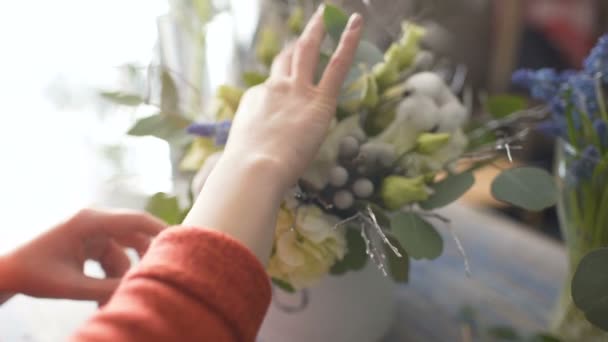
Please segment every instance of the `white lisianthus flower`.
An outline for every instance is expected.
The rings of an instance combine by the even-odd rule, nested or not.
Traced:
[[[285,209],[281,209],[278,217],[276,230],[274,251],[269,263],[268,272],[271,277],[279,279],[288,283],[297,289],[310,287],[328,273],[333,264],[344,257],[347,249],[347,245],[343,230],[334,228],[339,219],[324,213],[314,205],[298,208],[296,221],[294,218],[294,213]]]

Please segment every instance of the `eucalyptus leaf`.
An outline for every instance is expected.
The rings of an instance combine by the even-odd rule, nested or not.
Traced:
[[[348,250],[343,259],[335,263],[329,272],[334,275],[340,275],[350,271],[354,271],[361,270],[366,265],[367,261],[366,246],[359,229],[351,228],[347,228],[346,235]]]
[[[499,200],[530,211],[539,211],[552,206],[556,203],[558,193],[552,176],[547,172],[539,168],[529,167],[522,167],[505,170],[494,179],[491,187],[492,195]]]
[[[399,213],[392,218],[391,223],[391,227],[392,233],[408,254],[410,256],[415,259],[426,259],[433,260],[440,256],[443,250],[443,240],[441,236],[432,225],[415,213]]]
[[[358,48],[355,55],[354,62],[356,64],[360,64],[362,63],[371,68],[373,66],[384,61],[384,54],[373,44],[368,41],[362,40],[359,44]]]
[[[572,297],[575,305],[585,313],[588,320],[593,324],[604,330],[608,331],[608,248],[603,248],[594,251],[586,255],[579,264],[572,281]]]
[[[166,222],[167,224],[172,225],[180,224],[184,217],[184,211],[180,207],[178,202],[177,197],[173,196],[163,193],[157,193],[148,199],[145,209],[147,212]]]
[[[410,260],[408,254],[395,237],[388,235],[387,237],[392,244],[396,247],[401,255],[401,257],[397,256],[394,252],[389,246],[385,245],[385,253],[388,260],[389,272],[393,280],[400,283],[407,283],[409,279]]]
[[[161,111],[164,113],[176,116],[180,114],[178,89],[170,73],[167,69],[163,68],[161,75],[161,105],[160,103]]]
[[[474,185],[475,179],[472,172],[465,172],[460,174],[451,175],[439,182],[432,185],[431,187],[434,192],[428,200],[420,203],[421,208],[428,210],[440,208],[445,206],[457,200],[463,195]]]
[[[118,92],[104,91],[100,92],[100,96],[105,99],[109,101],[120,105],[129,106],[138,106],[144,103],[144,99],[140,95],[132,93],[128,93],[117,91]]]
[[[349,17],[346,13],[336,6],[329,4],[325,4],[323,16],[324,23],[325,29],[329,35],[336,43],[340,41],[341,36],[348,22]]]
[[[486,108],[489,113],[495,118],[503,118],[515,112],[523,110],[527,108],[527,102],[525,98],[519,96],[511,95],[497,95],[489,97],[486,104]]]
[[[188,142],[189,138],[185,130],[189,125],[190,121],[180,117],[172,115],[167,115],[160,113],[138,120],[135,124],[128,132],[129,135],[136,136],[153,136],[167,141],[171,144],[182,144]]]
[[[496,326],[488,329],[488,335],[495,339],[499,341],[520,341],[521,338],[517,331],[511,327],[505,326]]]
[[[290,284],[282,280],[275,278],[271,278],[272,283],[279,288],[286,292],[290,293],[294,293],[296,292],[294,287]]]

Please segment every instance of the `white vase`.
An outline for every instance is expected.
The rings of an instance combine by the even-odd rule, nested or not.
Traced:
[[[394,297],[396,285],[389,277],[384,277],[374,264],[368,262],[366,267],[358,272],[350,272],[340,276],[327,276],[316,286],[303,292],[288,294],[278,288],[274,290],[272,302],[259,334],[260,342],[372,342],[380,341],[388,332],[394,320],[396,309]]]

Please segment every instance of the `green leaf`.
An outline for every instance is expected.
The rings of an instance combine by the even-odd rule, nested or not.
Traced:
[[[552,206],[557,202],[557,191],[556,186],[552,177],[548,172],[539,168],[529,167],[522,167],[520,168],[515,168],[504,171],[495,178],[492,184],[491,189],[493,196],[499,200],[530,211],[539,211]]]
[[[180,117],[172,115],[167,115],[161,113],[138,120],[132,128],[128,132],[129,135],[136,136],[153,136],[167,141],[173,144],[180,144],[184,142],[188,139],[185,129],[190,123],[190,121]]]
[[[272,283],[284,291],[290,293],[294,293],[296,292],[294,287],[290,284],[289,283],[279,279],[275,278],[271,278]]]
[[[432,185],[431,187],[434,192],[428,200],[420,203],[421,208],[428,210],[440,208],[445,206],[457,200],[463,195],[474,185],[475,179],[471,171],[459,174],[451,175],[439,182]]]
[[[99,93],[101,97],[109,101],[120,105],[129,106],[138,106],[144,103],[143,99],[140,95],[136,94],[120,92],[103,91]]]
[[[551,335],[545,334],[546,333],[541,333],[533,336],[526,341],[531,342],[560,342],[560,339],[557,338]]]
[[[604,330],[608,331],[608,248],[603,248],[594,251],[586,255],[579,264],[572,281],[572,297],[576,306],[584,312],[588,320],[593,324]]]
[[[329,272],[334,275],[340,275],[350,271],[354,271],[361,270],[365,265],[367,261],[367,257],[365,243],[362,237],[359,229],[348,228],[346,232],[346,237],[348,250],[343,259],[335,263]]]
[[[410,256],[415,259],[426,259],[433,260],[440,256],[443,250],[443,240],[441,236],[432,225],[418,215],[413,213],[399,213],[392,218],[391,223],[391,227],[392,233],[408,254]]]
[[[384,61],[384,56],[382,52],[373,44],[367,41],[361,40],[359,44],[354,60],[354,64],[360,64],[362,63],[369,67],[373,66]]]
[[[388,235],[389,240],[398,250],[402,257],[398,257],[389,246],[385,245],[385,253],[388,259],[389,272],[394,281],[401,283],[407,283],[409,279],[410,260],[408,254],[395,237]]]
[[[150,197],[145,207],[146,211],[164,221],[170,225],[175,225],[181,223],[184,217],[184,211],[180,207],[178,202],[177,197],[173,196],[163,193],[158,193]]]
[[[486,104],[487,110],[494,118],[503,118],[515,112],[523,110],[527,108],[527,102],[525,98],[519,96],[509,95],[498,95],[489,97]]]
[[[243,73],[242,78],[244,83],[247,88],[255,86],[264,83],[267,79],[268,77],[269,76],[258,72],[247,72]]]
[[[494,338],[499,340],[500,341],[519,341],[520,337],[518,333],[512,327],[504,326],[497,326],[489,329],[488,330],[488,334]]]
[[[326,4],[324,9],[323,18],[326,32],[328,32],[329,36],[336,42],[340,41],[342,33],[344,30],[348,22],[348,15],[339,8],[335,6],[330,4]]]
[[[167,69],[163,68],[161,75],[161,112],[172,115],[176,115],[180,114],[179,103],[179,97],[177,88],[175,83],[170,73]]]

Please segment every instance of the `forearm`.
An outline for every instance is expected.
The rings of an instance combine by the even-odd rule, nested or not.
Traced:
[[[210,175],[187,217],[184,221],[184,225],[210,228],[227,234],[249,248],[262,264],[266,264],[269,258],[273,242],[276,217],[282,198],[285,186],[276,172],[276,168],[272,159],[247,157],[247,154],[228,154],[223,157]]]

